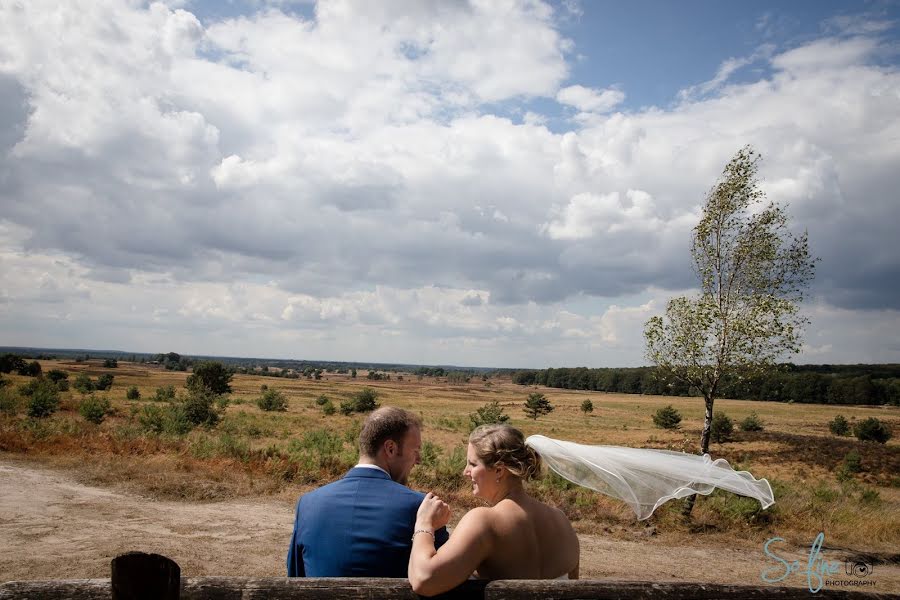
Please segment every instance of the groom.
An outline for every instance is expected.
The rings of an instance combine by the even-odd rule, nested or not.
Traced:
[[[395,407],[382,407],[371,413],[364,423],[359,438],[360,459],[358,464],[341,479],[303,495],[297,505],[294,530],[287,558],[288,577],[406,577],[416,514],[425,494],[410,490],[406,485],[410,471],[420,460],[421,438],[421,420],[413,414]],[[448,539],[448,532],[443,528],[435,532],[436,548]]]

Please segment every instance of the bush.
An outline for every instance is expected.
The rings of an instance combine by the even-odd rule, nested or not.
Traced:
[[[892,437],[892,433],[888,426],[874,417],[870,417],[857,423],[854,428],[854,433],[858,440],[863,441],[873,441],[879,443],[884,444]]]
[[[117,359],[111,358],[109,359],[105,359],[103,364],[104,368],[117,368],[118,364],[117,363]]]
[[[837,415],[828,425],[831,433],[838,436],[846,436],[850,435],[851,431],[848,421],[841,415]]]
[[[324,414],[328,416],[333,415],[336,411],[334,404],[329,399],[325,399],[327,400],[321,405]]]
[[[56,384],[62,381],[68,380],[69,375],[68,372],[58,369],[54,369],[46,372],[46,377]]]
[[[491,424],[497,424],[509,422],[510,417],[504,413],[504,410],[496,400],[477,409],[475,413],[470,414],[470,419],[473,429],[482,425]]]
[[[374,389],[366,387],[355,394],[349,399],[340,403],[340,410],[342,414],[347,415],[357,412],[369,412],[379,407],[377,400],[378,394]]]
[[[106,415],[110,413],[111,406],[108,398],[98,398],[92,394],[81,401],[79,408],[79,414],[88,421],[100,425],[104,420]]]
[[[46,417],[52,414],[57,410],[59,403],[59,394],[58,390],[54,384],[47,380],[39,380],[33,390],[28,405],[28,416],[38,418]]]
[[[682,419],[680,414],[672,405],[668,405],[665,407],[658,409],[652,418],[654,425],[659,428],[668,429],[677,429]]]
[[[170,401],[175,399],[176,395],[176,391],[174,385],[163,387],[158,387],[156,390],[154,399],[157,401]]]
[[[139,400],[141,396],[139,389],[135,386],[130,386],[126,393],[126,398],[129,400]]]
[[[96,390],[104,391],[110,389],[114,380],[114,376],[110,374],[101,374],[94,385],[95,385]]]
[[[728,441],[733,433],[734,427],[732,420],[723,412],[716,412],[713,417],[711,425],[710,436],[711,440],[718,443]]]
[[[580,410],[586,415],[593,412],[594,409],[592,401],[587,399],[581,403]]]
[[[86,394],[94,391],[95,387],[94,383],[89,376],[85,373],[80,373],[76,378],[74,382],[73,387],[82,394]]]
[[[46,382],[39,379],[34,379],[18,386],[17,390],[20,395],[27,397],[31,397],[40,385]]]
[[[187,396],[175,407],[181,411],[185,420],[189,423],[194,426],[204,425],[209,426],[213,426],[218,422],[220,415],[215,406],[218,395],[202,386],[194,386],[188,392]]]
[[[763,431],[763,423],[756,413],[753,412],[743,420],[740,424],[740,429],[745,432],[756,431]]]
[[[377,402],[378,393],[374,389],[366,387],[356,394],[354,395],[355,411],[358,412],[369,412],[375,410],[379,406]]]
[[[321,395],[316,398],[316,405],[321,406],[325,405],[329,400],[327,396],[325,395]]]
[[[15,415],[18,413],[20,402],[18,395],[9,388],[4,387],[0,389],[0,413],[11,415]]]
[[[232,389],[230,383],[233,375],[222,363],[214,361],[205,361],[193,367],[193,374],[188,377],[186,384],[188,388],[203,387],[216,394],[224,394],[231,393]]]
[[[21,366],[17,371],[19,375],[37,377],[41,375],[42,371],[40,364],[36,361],[32,361]]]
[[[535,392],[530,394],[526,400],[523,410],[528,418],[535,420],[540,416],[548,414],[554,410],[554,408],[547,398],[541,393]]]
[[[152,404],[144,406],[138,416],[138,419],[142,427],[148,432],[157,434],[166,433],[176,435],[182,435],[187,433],[193,428],[193,424],[188,421],[182,406],[178,405],[174,405],[163,406]]]
[[[287,400],[281,392],[273,388],[274,389],[266,389],[257,401],[257,406],[264,411],[287,411]]]

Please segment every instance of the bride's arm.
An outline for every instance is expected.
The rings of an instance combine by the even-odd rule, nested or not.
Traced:
[[[421,533],[414,535],[408,570],[408,577],[414,592],[421,595],[432,596],[454,588],[468,578],[490,553],[493,545],[489,526],[487,508],[477,508],[464,515],[448,541],[436,552],[433,537],[425,533]],[[435,518],[442,502],[429,494],[424,501],[417,517],[415,529],[433,530],[440,526],[440,518]]]

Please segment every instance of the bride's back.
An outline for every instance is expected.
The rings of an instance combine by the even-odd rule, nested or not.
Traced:
[[[490,508],[476,509],[486,511],[485,517],[492,536],[494,550],[478,568],[478,577],[490,579],[548,579],[570,574],[577,569],[579,558],[579,545],[577,537],[568,520],[560,510],[547,506],[523,493],[515,499],[507,498]]]

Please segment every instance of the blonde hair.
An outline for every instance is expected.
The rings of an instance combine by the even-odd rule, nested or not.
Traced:
[[[525,443],[524,435],[519,430],[507,425],[493,424],[479,426],[469,435],[469,442],[473,447],[478,458],[482,460],[489,469],[499,464],[503,466],[513,475],[524,480],[536,478],[540,474],[541,462],[540,455]]]

